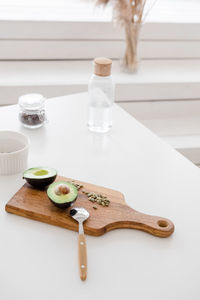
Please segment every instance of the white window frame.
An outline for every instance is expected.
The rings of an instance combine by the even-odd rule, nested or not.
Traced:
[[[0,60],[20,59],[91,59],[96,56],[107,56],[117,60],[122,56],[124,45],[124,38],[123,29],[114,27],[112,22],[85,22],[75,22],[67,21],[63,22],[47,21],[0,21]],[[140,51],[141,58],[149,59],[174,58],[200,58],[200,23],[163,23],[147,22],[142,29],[140,39]]]
[[[94,9],[92,4],[94,1],[88,3],[83,0],[74,0],[74,2],[66,2],[66,8],[69,4],[69,11],[66,10],[66,17],[58,10],[57,14],[53,15],[53,7],[50,7],[46,17],[44,7],[41,13],[39,7],[35,6],[31,14],[31,8],[21,6],[20,11],[11,13],[10,19],[6,19],[10,15],[0,11],[0,60],[9,60],[13,59],[20,60],[42,60],[91,59],[96,56],[109,56],[110,58],[117,59],[121,58],[124,47],[124,34],[123,29],[118,26],[113,26],[111,13],[111,9]],[[169,59],[200,58],[200,17],[195,11],[200,9],[200,5],[196,0],[192,0],[194,8],[188,14],[187,7],[188,4],[186,0],[158,0],[150,13],[146,23],[142,26],[139,49],[140,57],[146,59]],[[158,4],[165,10],[172,7],[178,12],[172,15],[169,12],[160,16],[158,11],[155,10]],[[181,2],[187,4],[182,12],[179,6]],[[23,12],[26,19],[22,20]],[[195,3],[198,5],[195,10]],[[86,11],[87,5],[89,12]],[[183,16],[181,19],[181,12]]]

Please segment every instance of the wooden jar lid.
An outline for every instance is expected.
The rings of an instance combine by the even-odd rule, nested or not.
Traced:
[[[95,58],[94,63],[94,71],[95,75],[102,76],[109,76],[111,74],[112,60],[108,58],[100,57],[99,58]]]

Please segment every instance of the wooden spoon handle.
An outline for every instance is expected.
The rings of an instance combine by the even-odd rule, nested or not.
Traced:
[[[84,234],[79,234],[78,242],[79,246],[78,245],[79,253],[79,260],[80,276],[81,280],[86,280],[87,276],[87,255],[86,240]]]

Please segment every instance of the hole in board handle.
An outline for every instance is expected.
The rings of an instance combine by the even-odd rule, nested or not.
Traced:
[[[157,221],[158,226],[164,228],[168,226],[168,222],[164,220],[158,220],[158,223]]]

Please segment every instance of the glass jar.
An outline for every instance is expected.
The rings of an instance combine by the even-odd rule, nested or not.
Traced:
[[[45,109],[45,99],[43,95],[39,94],[27,94],[19,97],[19,99],[18,103],[20,108],[19,117],[20,122],[22,123],[24,127],[29,128],[38,128],[42,126],[46,120]]]

